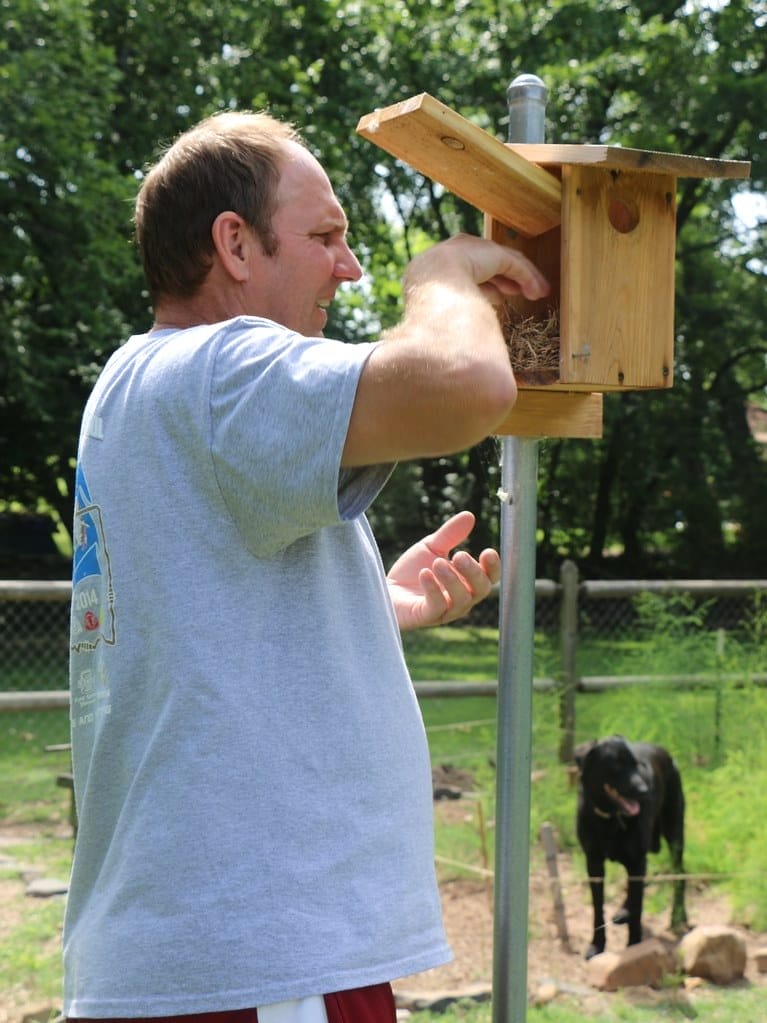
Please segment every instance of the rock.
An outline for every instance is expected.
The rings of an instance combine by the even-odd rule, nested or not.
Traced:
[[[553,981],[542,981],[538,986],[533,994],[532,1001],[534,1005],[538,1006],[546,1004],[554,1000],[559,991],[558,985]]]
[[[396,1008],[405,1008],[415,1012],[424,1011],[435,1013],[441,1013],[454,1004],[462,1002],[482,1002],[489,1001],[491,997],[491,988],[489,984],[480,983],[468,985],[460,990],[442,991],[436,990],[426,993],[415,994],[404,991],[396,991],[395,996]]]
[[[64,881],[43,878],[39,878],[31,881],[26,888],[26,895],[34,897],[39,897],[44,898],[53,896],[66,894],[68,890],[68,883]]]
[[[590,984],[598,989],[612,991],[625,987],[646,985],[659,986],[665,973],[671,972],[673,963],[664,945],[657,939],[649,939],[616,952],[605,952],[593,957],[587,964],[587,976]]]
[[[686,991],[693,991],[702,986],[703,986],[704,982],[703,978],[688,976],[684,978],[683,986]]]
[[[763,946],[756,950],[754,957],[757,970],[760,973],[767,973],[767,946]]]
[[[41,1009],[32,1011],[25,1014],[21,1017],[21,1023],[63,1023],[63,1018],[57,1008],[53,1007],[46,1007]]]
[[[681,941],[678,949],[681,966],[685,973],[709,980],[716,984],[727,984],[744,976],[747,956],[746,943],[742,936],[732,928],[724,925],[706,925],[694,928]]]
[[[435,801],[446,800],[456,800],[462,798],[463,792],[460,788],[442,785],[443,786],[434,786],[433,791],[433,798]]]
[[[432,772],[433,796],[434,800],[449,799],[460,799],[465,793],[473,791],[475,783],[473,775],[469,772],[449,764],[444,764],[433,767]]]

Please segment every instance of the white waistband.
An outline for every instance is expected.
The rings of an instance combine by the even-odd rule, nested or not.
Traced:
[[[258,1023],[328,1023],[323,996],[312,996],[306,998],[257,1007]]]

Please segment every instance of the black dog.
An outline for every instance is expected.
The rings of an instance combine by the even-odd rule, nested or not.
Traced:
[[[674,761],[666,750],[656,745],[629,742],[620,735],[576,747],[575,760],[580,772],[577,820],[577,835],[586,857],[594,914],[593,938],[586,959],[604,951],[606,942],[604,914],[604,876],[606,859],[622,863],[628,874],[627,894],[622,909],[613,917],[614,923],[628,923],[628,945],[642,941],[641,917],[648,852],[659,852],[661,835],[666,839],[670,850],[673,873],[683,874],[684,824],[685,804],[680,774]],[[673,931],[682,932],[686,929],[685,891],[684,879],[675,880],[671,923]]]

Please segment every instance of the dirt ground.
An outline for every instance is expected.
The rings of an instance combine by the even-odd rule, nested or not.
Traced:
[[[25,860],[18,847],[25,843],[38,841],[43,836],[67,845],[72,842],[72,829],[63,817],[58,821],[48,818],[43,825],[33,823],[23,824],[0,819],[0,942],[24,923],[25,918],[46,900],[42,898],[34,898],[26,894],[29,884],[47,877],[40,867]],[[9,990],[0,990],[0,1023],[47,1023],[61,1009],[58,999],[47,999],[32,995],[27,986],[28,979],[21,977]],[[60,955],[60,932],[55,930],[43,946],[34,950],[41,958]],[[60,902],[63,910],[64,895],[58,894],[49,897]],[[59,877],[57,881],[67,881]]]
[[[589,987],[583,955],[590,939],[591,913],[580,861],[562,853],[558,859],[570,949],[563,947],[556,928],[551,885],[543,860],[534,854],[531,870],[528,961],[528,990],[530,995],[573,999],[584,1013],[605,1014],[615,996],[598,992]],[[441,890],[447,932],[455,957],[451,964],[396,982],[395,989],[400,1005],[428,1004],[444,997],[467,995],[481,998],[490,991],[493,954],[493,895],[491,879],[445,881]],[[25,894],[26,883],[35,873],[11,877],[19,863],[13,847],[33,836],[33,826],[11,828],[0,823],[0,868],[7,876],[0,879],[0,940],[18,925],[30,909],[30,897]],[[0,1023],[43,1023],[59,1005],[30,997],[22,982],[0,993]],[[733,923],[727,901],[715,887],[688,886],[687,908],[691,924]],[[746,941],[749,953],[745,983],[767,988],[767,974],[758,974],[754,961],[755,950],[767,947],[767,936],[738,927]],[[666,908],[661,914],[645,913],[645,935],[673,941],[667,926],[669,912]],[[466,800],[438,802],[436,812],[445,817],[473,813]],[[622,949],[626,940],[626,928],[608,924],[607,949]],[[664,995],[647,988],[636,988],[627,994],[633,1000],[650,1006]],[[619,881],[608,887],[608,912],[617,909],[622,895]],[[691,999],[706,997],[707,984],[680,996]],[[51,934],[50,951],[58,950],[59,934]],[[66,825],[61,825],[62,836],[67,833]]]

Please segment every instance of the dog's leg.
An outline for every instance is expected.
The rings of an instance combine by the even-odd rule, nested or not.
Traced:
[[[642,939],[642,925],[641,921],[643,905],[644,881],[647,863],[646,856],[641,856],[624,864],[628,872],[627,895],[623,913],[616,915],[623,918],[619,922],[626,922],[628,926],[628,946],[638,944]]]
[[[604,915],[604,861],[596,857],[587,857],[587,865],[593,910],[593,934],[591,943],[586,953],[585,959],[590,959],[604,951],[606,943],[606,935]]]
[[[612,916],[612,923],[619,925],[626,925],[630,922],[632,890],[630,880],[633,874],[628,861],[625,858],[620,861],[626,870],[627,874],[627,880],[626,893],[621,908]]]
[[[678,876],[673,885],[673,897],[671,919],[671,930],[678,935],[687,931],[687,917],[685,905],[685,886],[683,861],[684,857],[685,801],[679,772],[674,765],[669,784],[669,795],[664,808],[663,830],[669,849],[673,873]]]
[[[627,888],[626,895],[623,903],[620,909],[613,915],[612,922],[619,925],[627,924],[629,921],[629,897],[628,886]]]
[[[688,928],[688,924],[685,903],[685,885],[683,861],[683,841],[678,839],[669,841],[670,853],[673,873],[677,875],[677,879],[673,882],[673,898],[671,920],[671,929],[676,934],[683,934]]]

